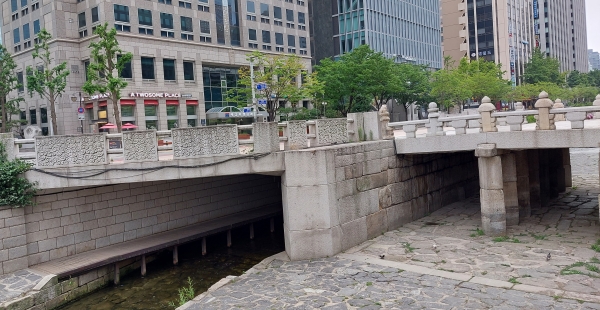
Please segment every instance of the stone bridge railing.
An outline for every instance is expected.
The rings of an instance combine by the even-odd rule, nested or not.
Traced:
[[[1,136],[0,142],[14,148],[7,147],[10,157],[16,157],[31,162],[37,167],[57,167],[98,165],[150,161],[185,159],[209,156],[273,152],[348,142],[348,119],[320,119],[309,121],[292,121],[280,123],[257,123],[245,126],[231,125],[224,125],[174,129],[167,131],[131,131],[115,134],[106,133],[77,135],[37,137],[33,139],[13,139],[8,135]]]
[[[453,131],[457,135],[486,132],[498,132],[498,126],[505,126],[505,131],[542,130],[556,130],[555,121],[570,121],[570,129],[583,129],[585,125],[584,121],[592,114],[600,112],[600,95],[597,96],[593,106],[565,108],[560,99],[553,103],[546,92],[542,92],[534,107],[538,110],[523,110],[521,104],[516,105],[516,111],[506,112],[497,112],[489,97],[483,98],[482,103],[478,109],[479,114],[473,115],[446,117],[441,117],[436,103],[429,103],[428,119],[415,121],[389,123],[388,126],[397,129],[402,129],[405,133],[407,138],[417,138],[417,131],[421,128],[426,128],[426,136],[443,136]],[[528,123],[528,116],[534,116],[536,126],[525,129],[523,125]]]

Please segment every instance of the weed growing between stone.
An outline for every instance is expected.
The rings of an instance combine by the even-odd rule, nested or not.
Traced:
[[[520,243],[520,240],[516,238],[510,238],[506,236],[500,236],[502,237],[497,237],[492,239],[493,242],[505,242]]]
[[[178,295],[179,299],[177,301],[173,302],[169,302],[169,306],[175,308],[182,306],[186,303],[191,300],[195,297],[194,287],[193,286],[193,282],[189,276],[188,278],[188,285],[187,287],[183,287],[178,290]]]
[[[591,247],[591,249],[597,252],[600,252],[600,239],[598,239],[595,244],[594,243]]]
[[[485,235],[484,231],[482,230],[478,227],[477,228],[474,233],[471,234],[470,237],[476,237]]]
[[[580,275],[585,275],[594,278],[600,278],[600,260],[594,257],[594,258],[590,259],[590,262],[577,262],[566,267],[561,270],[560,275],[573,275],[575,274]]]

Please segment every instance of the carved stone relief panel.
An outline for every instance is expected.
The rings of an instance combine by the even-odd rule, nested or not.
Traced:
[[[147,131],[143,131],[123,132],[123,149],[125,162],[136,161],[158,161],[158,151],[156,131],[154,130]]]
[[[287,126],[288,138],[287,142],[288,146],[287,151],[288,147],[291,150],[302,149],[307,147],[307,128],[306,121],[289,121]]]
[[[344,119],[320,119],[316,120],[316,135],[317,145],[327,145],[337,143],[344,143],[348,142],[347,121],[344,117]]]
[[[214,155],[239,154],[238,131],[236,125],[221,125],[217,126],[211,126],[173,129],[172,132],[174,159],[187,158],[192,158],[201,156]]]
[[[263,153],[276,152],[280,150],[279,141],[279,137],[278,124],[275,122],[259,122],[259,123],[253,123],[254,153]]]
[[[106,139],[105,134],[88,134],[84,135],[72,135],[58,136],[36,137],[35,144],[38,167],[49,167],[78,165],[83,165],[106,164],[107,159],[106,150]]]

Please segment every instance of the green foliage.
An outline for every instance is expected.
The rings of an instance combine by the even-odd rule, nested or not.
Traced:
[[[439,107],[443,107],[447,109],[455,105],[461,104],[472,97],[468,87],[468,80],[466,75],[460,72],[455,68],[453,68],[454,64],[450,57],[446,57],[444,61],[444,68],[432,74],[431,91],[431,95]]]
[[[22,207],[34,204],[33,203],[33,198],[36,192],[35,185],[27,180],[22,174],[28,171],[32,165],[18,159],[8,160],[8,158],[4,144],[0,142],[0,206]]]
[[[256,69],[254,71],[254,80],[255,84],[262,83],[267,86],[266,90],[262,91],[262,94],[257,94],[257,98],[262,97],[267,100],[266,109],[269,115],[268,121],[274,121],[276,113],[282,108],[279,103],[290,102],[295,111],[296,105],[301,99],[317,99],[313,96],[319,96],[321,91],[322,85],[318,79],[305,72],[306,69],[298,56],[292,55],[267,55],[261,52],[256,51],[246,56],[249,62],[250,61]],[[252,81],[249,67],[242,67],[238,72],[239,77],[238,82],[238,88],[229,90],[227,94],[228,99],[236,103],[241,106],[246,106],[252,97]],[[298,86],[297,78],[304,76],[305,82],[302,86]]]
[[[63,62],[52,68],[53,59],[50,50],[49,42],[52,38],[51,34],[46,29],[42,29],[37,35],[39,41],[35,44],[33,53],[32,54],[34,63],[42,62],[42,66],[34,69],[30,66],[26,67],[27,75],[27,86],[30,97],[35,93],[49,101],[50,105],[49,112],[50,112],[52,127],[52,134],[58,134],[55,104],[56,100],[63,94],[67,84],[67,77],[70,73],[67,68],[67,62]]]
[[[411,253],[416,249],[410,246],[412,245],[409,243],[404,243],[403,246],[405,249],[407,253]]]
[[[493,242],[504,242],[521,243],[519,242],[521,241],[516,238],[510,238],[506,236],[500,236],[502,237],[497,237],[492,239]]]
[[[368,45],[362,45],[343,55],[338,60],[324,59],[314,68],[318,74],[319,80],[324,84],[323,93],[325,100],[329,103],[343,115],[352,112],[359,112],[372,110],[369,106],[373,106],[378,109],[390,100],[395,99],[402,105],[413,103],[421,104],[428,101],[430,88],[429,73],[425,66],[406,64],[397,64],[392,60],[387,58],[381,53],[374,52]]]
[[[13,99],[9,99],[8,96],[11,92],[22,86],[17,79],[15,70],[17,66],[10,54],[2,44],[0,47],[0,123],[1,121],[0,133],[7,132],[11,132],[16,125],[21,123],[20,119],[13,121],[11,118],[13,114],[19,114],[18,103],[24,100],[21,96]]]
[[[595,244],[594,243],[591,247],[591,249],[597,252],[600,252],[600,239],[598,239]]]
[[[485,235],[485,232],[479,228],[477,228],[474,233],[471,234],[470,237],[476,237]]]
[[[187,287],[183,287],[178,290],[178,298],[179,299],[174,302],[169,302],[169,306],[175,308],[182,306],[186,303],[191,300],[195,297],[195,293],[193,285],[193,282],[190,277],[188,277],[187,282],[188,282],[188,286]]]
[[[123,52],[120,48],[116,37],[117,33],[115,28],[111,27],[106,22],[104,25],[100,25],[95,29],[94,34],[98,36],[98,40],[90,43],[91,53],[91,60],[88,67],[87,80],[82,89],[87,93],[91,95],[95,93],[110,93],[110,97],[113,105],[113,112],[118,129],[118,133],[122,131],[122,124],[120,114],[120,107],[118,102],[121,97],[121,91],[129,84],[120,76],[126,64],[130,62],[132,58],[132,54]]]
[[[531,59],[525,64],[525,68],[523,76],[523,79],[526,84],[534,84],[542,82],[553,83],[557,85],[562,85],[564,78],[560,71],[560,64],[557,58],[547,57],[539,48],[534,50]]]
[[[513,284],[519,284],[521,283],[517,281],[517,278],[513,277],[511,278],[507,281]]]
[[[486,61],[482,59],[473,61],[463,58],[460,63],[457,69],[464,77],[465,81],[463,85],[468,89],[472,98],[477,101],[481,101],[483,97],[487,96],[494,102],[505,99],[511,88],[510,85],[510,81],[502,79],[504,73],[501,68],[501,64],[497,64],[493,62]]]

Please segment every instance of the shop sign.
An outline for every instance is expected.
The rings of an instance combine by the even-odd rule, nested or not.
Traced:
[[[133,92],[129,94],[129,97],[136,98],[180,98],[183,96],[179,93],[135,93]]]
[[[192,94],[181,94],[181,98],[192,98]]]
[[[89,98],[92,100],[94,100],[108,98],[110,97],[110,93],[102,93],[104,94],[99,94],[93,95]]]

